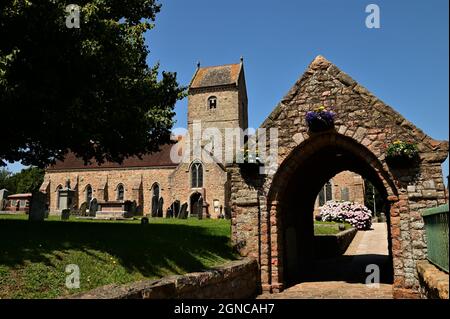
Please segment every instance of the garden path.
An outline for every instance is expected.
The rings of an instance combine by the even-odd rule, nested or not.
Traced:
[[[359,231],[343,256],[337,258],[324,260],[316,262],[315,269],[315,275],[306,281],[291,287],[278,294],[265,294],[258,296],[258,299],[392,299],[392,269],[388,252],[387,237],[387,227],[386,223],[373,223],[371,231]],[[380,282],[379,287],[369,286],[365,284],[367,277],[374,271],[366,272],[366,267],[371,264],[379,266]]]

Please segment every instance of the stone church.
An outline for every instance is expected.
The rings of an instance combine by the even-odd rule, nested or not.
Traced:
[[[124,160],[122,164],[107,162],[101,165],[93,162],[86,166],[82,160],[69,153],[63,161],[57,161],[56,164],[47,168],[41,191],[46,193],[50,214],[61,214],[62,209],[67,208],[78,210],[84,215],[90,211],[98,217],[123,217],[135,215],[166,216],[168,207],[176,217],[184,203],[189,216],[201,216],[214,218],[229,217],[231,209],[230,204],[231,182],[227,167],[220,161],[210,161],[206,162],[192,155],[190,161],[173,161],[174,154],[179,155],[185,151],[185,144],[191,142],[183,136],[176,136],[174,145],[163,145],[158,153],[148,154],[140,159],[133,157]],[[241,63],[209,67],[198,66],[190,83],[188,93],[188,136],[194,136],[193,127],[196,123],[201,123],[201,129],[216,128],[222,132],[227,128],[239,128],[246,130],[248,126],[248,103],[243,62],[242,58]],[[346,171],[337,175],[327,183],[317,197],[316,208],[331,199],[364,202],[364,183],[359,175]],[[227,151],[222,144],[222,154]]]

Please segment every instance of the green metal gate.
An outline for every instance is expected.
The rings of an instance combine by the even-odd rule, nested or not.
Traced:
[[[448,221],[449,209],[449,205],[447,204],[434,208],[428,209],[422,212],[422,216],[424,220],[426,229],[428,252],[428,260],[435,265],[447,272],[449,271],[449,226]]]

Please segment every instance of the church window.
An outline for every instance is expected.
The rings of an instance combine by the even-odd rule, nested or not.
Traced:
[[[93,193],[91,185],[87,185],[86,188],[86,202],[89,204],[91,202],[92,198],[92,193]]]
[[[121,184],[120,183],[117,187],[117,200],[120,201],[124,200],[124,186]]]
[[[212,96],[208,98],[208,106],[210,110],[215,109],[216,109],[217,105],[217,98],[214,96]]]
[[[319,193],[319,206],[323,206],[326,202],[331,200],[333,199],[332,192],[332,186],[331,181],[328,181],[322,188]]]
[[[203,187],[203,168],[201,163],[197,162],[196,162],[192,164],[191,169],[191,187],[194,188],[198,188]]]

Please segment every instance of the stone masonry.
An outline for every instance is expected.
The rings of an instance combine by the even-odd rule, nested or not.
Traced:
[[[288,274],[285,270],[286,254],[285,227],[292,225],[292,211],[300,201],[314,202],[316,194],[322,185],[334,175],[350,168],[362,176],[370,178],[377,187],[383,191],[386,203],[390,210],[388,236],[394,276],[393,293],[396,298],[417,298],[419,285],[415,262],[426,258],[427,251],[424,225],[419,210],[445,203],[445,195],[441,164],[448,155],[448,142],[434,140],[368,91],[322,56],[317,56],[304,73],[261,126],[278,129],[278,167],[274,175],[249,174],[236,165],[229,168],[231,175],[231,194],[233,241],[240,248],[241,254],[257,258],[260,264],[262,286],[265,291],[278,292],[285,288]],[[385,162],[385,147],[396,140],[410,141],[419,145],[420,161],[417,166],[394,169]],[[322,105],[335,108],[336,116],[334,129],[323,133],[309,133],[305,120],[305,113]],[[297,189],[303,190],[303,197],[297,193]],[[300,222],[296,231],[303,229]],[[304,238],[299,233],[297,238]],[[310,212],[314,209],[311,203]]]

